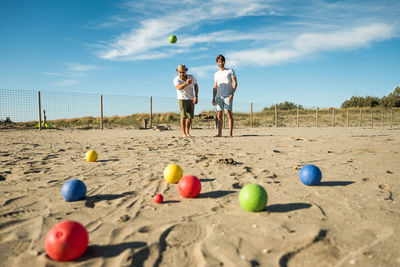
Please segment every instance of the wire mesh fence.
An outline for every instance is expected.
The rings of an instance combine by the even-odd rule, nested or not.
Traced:
[[[176,98],[170,97],[157,97],[114,95],[107,95],[65,92],[21,90],[0,89],[0,118],[1,126],[14,127],[84,127],[101,128],[124,127],[147,128],[160,124],[179,125],[180,121],[179,109]],[[280,110],[270,103],[248,103],[235,100],[233,107],[234,111],[235,127],[395,127],[400,125],[400,108],[385,108],[381,107],[369,108],[351,108],[347,109],[335,108],[320,109],[317,107],[286,110]],[[211,99],[200,99],[195,109],[195,118],[193,122],[194,127],[215,127],[216,112],[211,103]]]

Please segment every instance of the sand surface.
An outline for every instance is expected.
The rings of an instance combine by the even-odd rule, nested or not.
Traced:
[[[217,132],[212,129],[192,129],[192,140],[182,139],[179,130],[164,131],[148,130],[27,130],[0,130],[0,266],[400,266],[400,129],[328,128],[257,128],[253,129],[235,129],[235,138],[211,138]],[[52,226],[63,220],[74,220],[83,224],[89,232],[89,247],[82,257],[70,263],[59,263],[48,258],[44,246],[45,236]],[[163,178],[163,169],[170,163],[180,164],[185,174],[196,175],[202,181],[202,191],[197,199],[185,199],[179,195],[176,184],[168,184]],[[258,183],[267,189],[269,199],[265,211],[254,213],[243,210],[238,203],[238,195],[241,187],[248,183]],[[88,188],[87,199],[75,202],[65,202],[61,194],[61,186],[70,179],[82,179]],[[317,186],[304,186],[298,178],[299,168],[306,164],[316,164],[322,171],[322,183]],[[86,163],[85,154],[88,149],[95,149],[99,155],[98,162]],[[153,203],[155,193],[163,193],[165,202],[161,204]]]

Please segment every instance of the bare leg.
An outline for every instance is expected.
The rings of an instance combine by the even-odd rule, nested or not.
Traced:
[[[227,111],[227,115],[229,120],[229,137],[233,137],[233,127],[234,123],[232,111]]]
[[[185,118],[181,118],[180,125],[181,125],[182,135],[184,138],[188,138],[187,133],[186,135],[185,122]]]
[[[186,120],[186,136],[189,138],[191,138],[191,136],[189,132],[190,130],[192,120],[188,118]]]
[[[218,111],[217,117],[218,119],[218,134],[215,136],[213,137],[222,137],[222,132],[223,120],[222,122],[223,115],[223,111]]]

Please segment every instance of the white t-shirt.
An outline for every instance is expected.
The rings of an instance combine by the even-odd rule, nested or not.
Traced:
[[[232,80],[235,76],[236,77],[233,69],[224,69],[226,70],[221,70],[217,71],[214,75],[214,84],[216,81],[217,85],[217,90],[216,97],[225,96],[225,97],[230,95],[232,91],[233,87],[232,86]]]
[[[193,100],[194,98],[194,85],[197,84],[197,80],[196,79],[193,75],[189,74],[187,74],[187,78],[190,79],[192,79],[192,83],[191,83],[181,90],[178,90],[177,88],[177,99],[188,100]],[[175,88],[177,84],[184,84],[185,82],[184,80],[180,79],[179,75],[173,80]]]

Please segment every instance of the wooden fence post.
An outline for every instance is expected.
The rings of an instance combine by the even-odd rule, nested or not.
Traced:
[[[103,123],[103,97],[104,96],[100,95],[100,127],[102,131],[104,127],[102,126],[104,126]]]
[[[360,109],[360,127],[362,127],[362,109]]]
[[[346,111],[347,115],[347,120],[346,118],[347,122],[347,127],[349,127],[349,110],[348,107]]]
[[[150,96],[150,100],[149,113],[149,121],[150,119],[149,123],[149,127],[152,128],[152,96]]]
[[[381,127],[385,126],[384,125],[384,109],[382,106],[382,116]]]
[[[332,127],[336,126],[335,125],[335,108],[332,108]]]
[[[250,126],[253,127],[253,104],[251,101],[250,110]]]
[[[275,127],[277,127],[278,123],[278,115],[277,106],[275,103]]]
[[[299,127],[299,107],[297,107],[297,127]]]
[[[318,113],[319,109],[317,105],[316,110],[316,127],[319,127],[318,118]]]
[[[40,91],[37,92],[38,100],[38,112],[39,118],[38,116],[39,122],[39,130],[41,130],[41,126],[42,122],[41,117],[41,100]]]

